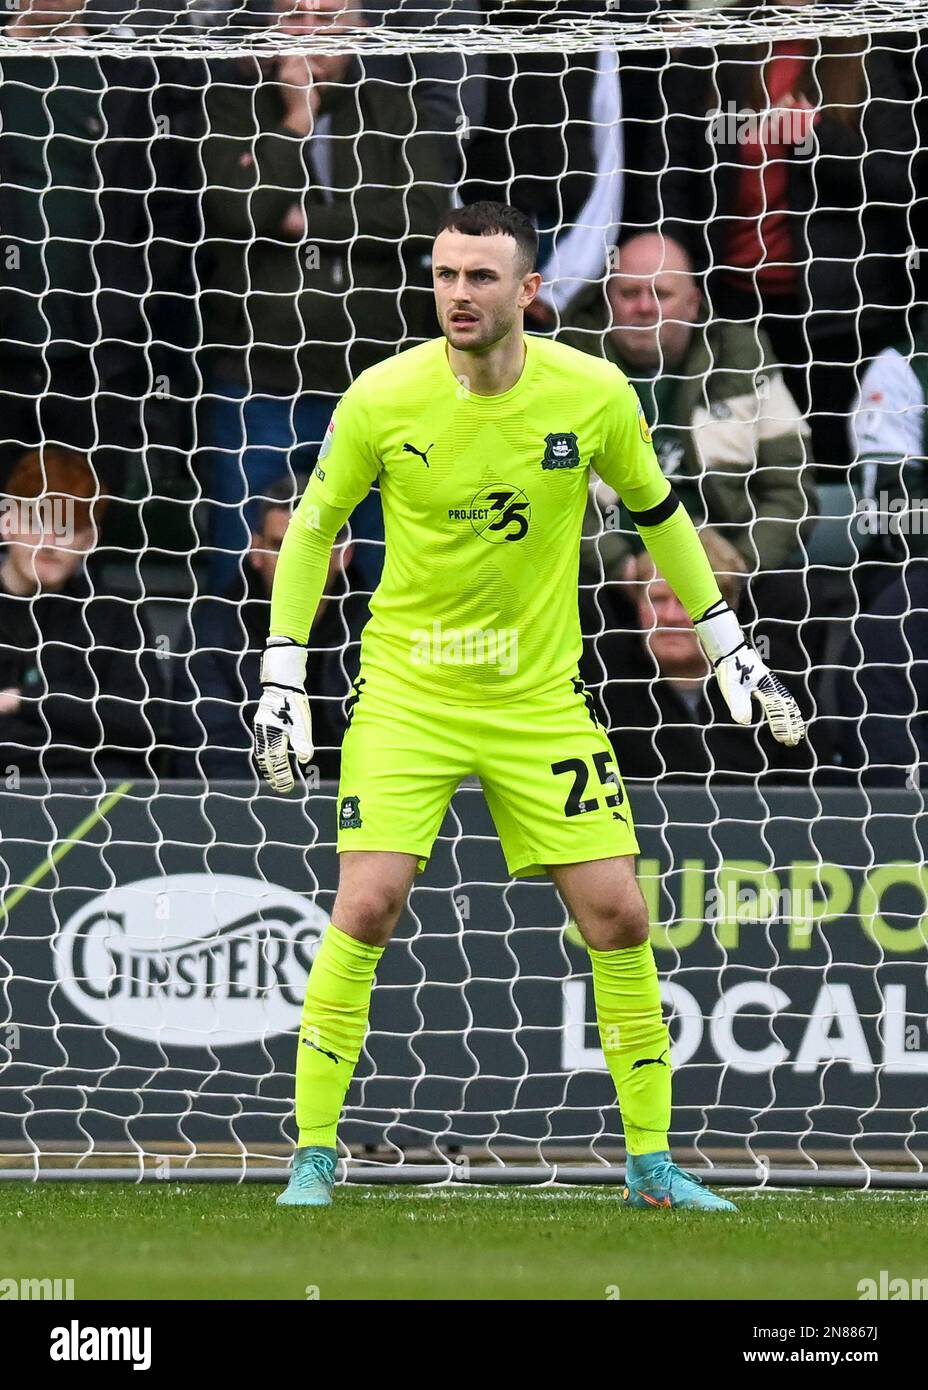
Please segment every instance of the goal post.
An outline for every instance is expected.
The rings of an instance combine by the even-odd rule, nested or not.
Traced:
[[[266,604],[273,526],[313,467],[337,396],[364,367],[434,333],[426,255],[441,210],[479,195],[519,201],[540,227],[543,311],[527,327],[605,353],[619,302],[610,277],[690,276],[700,308],[674,324],[706,341],[701,368],[661,340],[661,368],[640,372],[663,468],[685,491],[701,528],[725,531],[717,571],[745,596],[744,622],[811,716],[814,735],[802,764],[776,767],[756,730],[709,730],[693,716],[696,685],[657,666],[633,680],[623,662],[649,659],[628,519],[601,483],[592,488],[579,578],[587,683],[613,731],[642,846],[638,867],[674,1046],[674,1154],[714,1180],[763,1185],[928,1186],[928,849],[924,797],[922,549],[917,522],[928,436],[925,213],[928,208],[928,17],[918,0],[681,9],[627,2],[322,5],[329,22],[299,25],[299,5],[192,3],[167,13],[73,14],[51,25],[25,0],[0,35],[0,493],[7,546],[73,545],[99,505],[86,562],[30,593],[0,563],[0,782],[0,1180],[272,1181],[285,1175],[292,1145],[294,1044],[308,970],[335,897],[337,754],[366,608],[384,557],[376,504],[339,537],[325,624],[309,643],[324,739],[298,793],[279,799],[250,770],[245,713]],[[620,1182],[626,1153],[613,1089],[596,1037],[589,956],[550,881],[509,879],[479,785],[461,786],[377,975],[369,1034],[339,1129],[343,1177],[355,1182]],[[772,296],[754,273],[755,309],[744,312],[745,226],[773,261],[790,169],[801,164],[802,234]],[[684,259],[639,271],[621,250],[635,232],[682,239]],[[771,83],[775,56],[812,64],[816,101]],[[308,61],[341,100],[308,98],[297,64]],[[60,482],[90,477],[62,513],[47,505]],[[895,441],[917,419],[897,453],[864,449],[864,433]],[[750,176],[738,151],[762,144]],[[868,377],[888,369],[903,396]]]

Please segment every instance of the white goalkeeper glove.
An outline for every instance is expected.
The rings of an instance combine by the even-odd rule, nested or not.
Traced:
[[[314,752],[310,707],[305,688],[307,648],[286,638],[272,637],[268,642],[261,664],[260,678],[263,689],[254,722],[254,756],[261,774],[277,793],[288,793],[294,788],[294,777],[289,755],[291,747],[300,765],[308,764]]]
[[[702,646],[713,668],[723,696],[734,720],[741,725],[749,725],[752,719],[752,695],[759,701],[773,736],[778,742],[790,747],[796,746],[805,735],[804,721],[794,697],[770,671],[754,649],[748,645],[735,615],[723,599],[694,625]]]

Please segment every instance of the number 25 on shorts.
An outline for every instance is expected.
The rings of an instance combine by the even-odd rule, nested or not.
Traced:
[[[564,816],[572,817],[599,809],[600,802],[595,796],[587,798],[586,794],[591,774],[590,761],[579,757],[562,759],[551,764],[551,771],[556,775],[569,774],[573,779],[564,804]],[[625,799],[612,754],[608,751],[600,751],[592,755],[592,766],[602,786],[610,788],[604,798],[605,806],[609,808],[619,808]]]

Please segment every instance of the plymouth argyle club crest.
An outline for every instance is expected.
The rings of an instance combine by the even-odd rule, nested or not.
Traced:
[[[572,432],[551,433],[546,436],[546,447],[544,457],[542,461],[542,469],[547,470],[578,467],[580,463],[580,453],[576,434]]]
[[[362,823],[361,819],[359,799],[357,796],[347,796],[342,799],[339,815],[339,828],[343,829],[354,828],[361,828]]]

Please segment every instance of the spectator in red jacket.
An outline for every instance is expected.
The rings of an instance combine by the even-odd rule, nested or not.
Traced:
[[[819,467],[850,465],[847,420],[856,389],[855,368],[901,334],[913,296],[912,236],[913,170],[919,147],[920,89],[912,54],[901,36],[860,34],[726,46],[717,52],[692,49],[665,69],[663,97],[667,107],[663,172],[654,182],[655,220],[689,247],[698,267],[710,272],[709,293],[716,315],[729,319],[761,321],[784,368],[787,385],[803,412],[810,412],[813,455]]]

